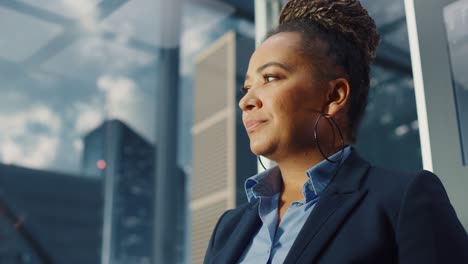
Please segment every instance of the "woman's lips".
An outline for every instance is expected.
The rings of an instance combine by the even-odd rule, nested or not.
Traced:
[[[265,121],[267,120],[250,120],[245,122],[245,125],[247,132],[251,132],[252,131],[259,126],[267,122]]]

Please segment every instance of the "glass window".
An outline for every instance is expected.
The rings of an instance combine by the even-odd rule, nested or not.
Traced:
[[[419,137],[419,131],[409,49],[408,38],[403,0],[393,1],[372,1],[362,0],[362,4],[367,8],[371,16],[375,19],[381,38],[376,59],[371,69],[371,85],[368,105],[358,135],[356,147],[364,157],[377,166],[390,167],[406,169],[422,169],[421,151]]]
[[[155,94],[155,73],[158,61],[158,43],[153,34],[155,0],[115,1],[89,1],[19,0],[0,3],[0,31],[2,35],[0,46],[0,143],[0,237],[9,233],[9,247],[0,247],[0,262],[15,256],[26,259],[24,263],[101,263],[102,249],[109,251],[114,263],[151,263],[152,245],[155,120],[154,110]],[[102,228],[104,222],[110,226],[108,230]],[[113,209],[106,211],[104,204]]]
[[[451,69],[457,116],[460,138],[460,144],[462,152],[463,165],[468,166],[468,85],[467,87],[468,79],[466,74],[466,70],[468,67],[468,46],[466,41],[468,38],[468,33],[467,29],[468,25],[468,3],[465,1],[456,1],[446,6],[443,11],[445,26],[447,34],[448,49],[450,54]]]

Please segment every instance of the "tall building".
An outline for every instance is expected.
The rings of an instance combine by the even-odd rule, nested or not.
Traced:
[[[228,32],[199,55],[196,60],[194,79],[194,123],[192,129],[193,153],[193,166],[192,189],[190,206],[192,219],[192,264],[202,263],[211,233],[219,216],[226,210],[234,207],[238,204],[246,201],[243,185],[246,178],[255,174],[257,169],[256,158],[250,153],[247,135],[242,124],[241,118],[237,103],[241,96],[240,89],[235,89],[242,86],[250,55],[254,49],[254,40],[233,32]]]
[[[32,264],[66,263],[73,264],[100,264],[101,247],[102,211],[102,181],[98,179],[53,172],[32,169],[0,164],[0,263],[9,264],[25,263]]]
[[[87,263],[91,264],[106,263],[121,263],[150,264],[152,258],[154,191],[154,147],[120,120],[114,120],[105,122],[85,136],[81,174],[94,177],[80,177],[66,174],[29,169],[0,164],[0,263],[29,263],[33,264],[64,263]]]
[[[85,136],[82,169],[82,173],[88,175],[103,175],[104,187],[104,220],[103,227],[102,260],[103,264],[133,263],[138,264],[152,264],[154,203],[154,173],[155,147],[121,121],[117,120],[112,120],[105,122]]]

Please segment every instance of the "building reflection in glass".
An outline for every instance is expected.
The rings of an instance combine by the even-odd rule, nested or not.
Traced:
[[[154,173],[155,147],[120,120],[112,120],[105,122],[85,136],[82,169],[82,175],[101,175],[104,179],[104,208],[103,243],[103,262],[118,263],[131,263],[142,264],[151,263],[153,243],[152,239],[154,216],[153,212],[154,204]]]

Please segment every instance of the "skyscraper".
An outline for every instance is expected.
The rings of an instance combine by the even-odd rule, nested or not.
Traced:
[[[152,235],[154,212],[154,163],[155,147],[120,120],[113,120],[105,122],[85,136],[82,169],[82,173],[88,175],[104,176],[104,213],[102,263],[116,264],[121,263],[150,264],[152,259],[153,239]]]

